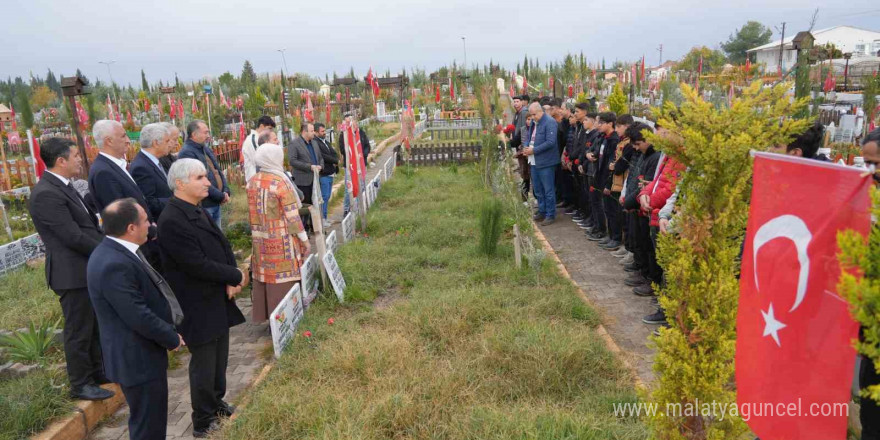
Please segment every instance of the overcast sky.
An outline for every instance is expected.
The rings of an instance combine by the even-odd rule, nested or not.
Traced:
[[[631,0],[624,2],[568,1],[383,0],[379,1],[327,0],[196,1],[192,0],[111,1],[103,0],[0,0],[3,21],[0,43],[0,77],[28,76],[31,71],[43,77],[49,67],[58,75],[70,76],[79,67],[87,77],[107,79],[107,68],[98,61],[116,60],[111,68],[114,81],[139,86],[142,67],[150,82],[173,81],[175,71],[183,82],[228,71],[238,76],[245,58],[251,61],[258,73],[279,71],[283,62],[277,49],[285,48],[288,69],[315,75],[347,72],[352,65],[360,76],[371,66],[379,72],[417,66],[431,70],[464,57],[461,36],[466,36],[467,62],[485,64],[491,59],[511,68],[527,54],[543,62],[583,51],[589,61],[635,60],[646,54],[649,65],[658,63],[658,45],[663,44],[663,60],[679,58],[693,46],[702,44],[715,47],[749,19],[772,27],[787,21],[786,35],[808,28],[814,8],[820,8],[816,29],[845,24],[880,31],[880,4],[875,0],[820,0],[808,2],[801,0]]]

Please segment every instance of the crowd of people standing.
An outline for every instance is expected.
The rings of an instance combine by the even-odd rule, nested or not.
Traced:
[[[527,94],[512,97],[515,112],[513,122],[505,128],[519,166],[522,200],[528,207],[530,187],[537,203],[533,218],[543,226],[554,224],[561,212],[583,231],[586,239],[617,258],[628,276],[622,282],[632,288],[633,295],[650,298],[656,310],[642,318],[643,324],[667,326],[666,313],[660,306],[655,288],[665,284],[664,271],[657,258],[659,234],[675,234],[676,205],[679,198],[678,184],[686,168],[662,151],[657,151],[647,138],[648,132],[676,140],[677,136],[658,123],[608,111],[594,112],[588,102],[576,103],[546,96],[532,102]],[[775,152],[824,161],[830,160],[820,150],[824,140],[824,127],[817,122],[786,145],[774,146]],[[876,162],[879,131],[875,130],[864,139],[862,148],[866,164]]]
[[[312,249],[301,210],[311,201],[313,181],[320,182],[326,224],[326,207],[340,155],[325,138],[324,125],[305,123],[287,153],[290,168],[286,168],[284,149],[279,144],[272,118],[262,116],[242,144],[243,168],[247,183],[248,219],[253,241],[251,257],[240,264],[222,229],[221,209],[233,196],[227,177],[211,147],[209,128],[203,120],[189,122],[180,152],[180,130],[171,123],[150,123],[140,130],[140,151],[128,159],[131,142],[121,123],[109,119],[94,122],[92,133],[99,151],[89,170],[87,191],[79,191],[73,183],[81,176],[84,160],[76,143],[57,136],[44,141],[39,155],[48,168],[31,193],[29,211],[47,251],[45,270],[48,285],[59,297],[64,317],[64,349],[72,398],[101,401],[115,395],[103,384],[118,383],[130,408],[129,435],[132,439],[165,439],[168,404],[168,352],[186,346],[190,353],[189,374],[193,437],[203,438],[218,428],[221,419],[233,415],[235,408],[224,400],[231,328],[247,321],[234,300],[252,281],[252,322],[264,322],[294,284],[301,280],[300,267]]]

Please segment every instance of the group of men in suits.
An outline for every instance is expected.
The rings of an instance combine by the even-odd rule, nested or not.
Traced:
[[[229,189],[209,146],[206,123],[197,120],[187,126],[187,142],[176,160],[169,154],[178,143],[179,131],[168,123],[149,124],[141,130],[141,149],[128,166],[126,155],[131,143],[121,123],[103,119],[93,125],[93,136],[100,151],[88,172],[89,196],[85,200],[70,181],[81,174],[83,159],[75,143],[65,138],[51,138],[43,142],[40,155],[48,169],[32,191],[29,208],[36,228],[47,248],[46,271],[47,285],[58,294],[64,317],[64,346],[72,398],[103,401],[115,393],[99,386],[111,382],[119,383],[131,410],[129,429],[131,439],[164,439],[167,422],[167,351],[179,349],[188,340],[193,357],[190,367],[194,424],[193,436],[202,437],[215,428],[219,417],[231,415],[234,408],[223,401],[229,328],[244,321],[234,302],[234,296],[247,281],[247,275],[236,267],[231,248],[219,228],[219,205],[229,201]],[[216,305],[208,307],[208,292],[217,292]],[[208,251],[195,255],[206,243],[217,243]],[[163,216],[169,206],[184,206]],[[204,242],[183,244],[204,235]],[[179,303],[173,289],[183,295]],[[192,261],[176,257],[186,254]]]

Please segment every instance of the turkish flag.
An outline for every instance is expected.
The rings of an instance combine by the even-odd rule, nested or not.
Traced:
[[[360,168],[358,163],[360,155],[356,153],[359,148],[355,148],[356,144],[356,138],[354,133],[359,129],[353,128],[353,124],[348,125],[343,127],[344,140],[347,152],[347,173],[350,177],[347,181],[348,188],[352,197],[356,197],[359,193],[359,175]]]
[[[356,122],[352,122],[353,130],[354,137],[355,153],[357,160],[357,164],[359,169],[358,172],[359,177],[366,179],[366,173],[365,166],[367,158],[363,157],[363,150],[359,127]]]
[[[767,153],[756,153],[750,211],[742,259],[735,362],[738,411],[761,439],[845,439],[847,429],[846,404],[849,400],[856,354],[851,342],[857,338],[858,325],[850,316],[847,302],[835,293],[839,275],[837,236],[839,231],[850,229],[867,235],[870,225],[869,202],[870,175],[862,170],[817,161]]]
[[[46,169],[45,163],[42,159],[40,155],[40,147],[37,138],[34,137],[32,146],[33,154],[35,161],[35,171],[37,178],[41,178]]]

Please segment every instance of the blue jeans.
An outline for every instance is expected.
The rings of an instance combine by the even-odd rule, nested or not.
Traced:
[[[549,219],[555,219],[556,213],[555,177],[556,171],[556,166],[552,166],[539,168],[531,165],[531,177],[534,195],[538,202],[538,213]]]
[[[203,207],[203,208],[220,229],[221,227],[221,206],[217,206],[209,207]]]
[[[320,187],[322,195],[323,200],[322,211],[323,218],[326,219],[327,218],[329,199],[330,201],[331,196],[333,181],[333,175],[329,176],[321,176],[319,179]]]

